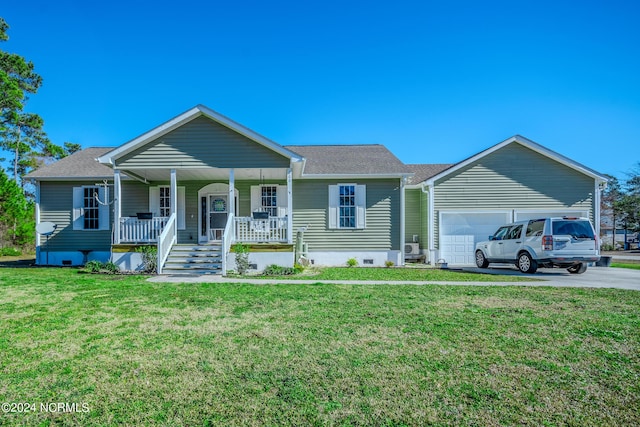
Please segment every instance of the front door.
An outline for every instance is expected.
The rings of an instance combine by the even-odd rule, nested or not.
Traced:
[[[228,212],[228,194],[211,194],[207,196],[206,221],[207,226],[206,230],[207,241],[216,241],[221,240],[227,222]]]

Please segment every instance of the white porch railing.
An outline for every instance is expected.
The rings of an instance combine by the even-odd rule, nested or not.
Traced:
[[[162,233],[158,236],[157,243],[157,273],[162,275],[162,267],[168,256],[172,246],[176,243],[177,235],[177,226],[176,215],[174,212],[168,219]]]
[[[221,261],[222,269],[222,275],[226,275],[227,269],[227,254],[229,253],[231,245],[235,239],[234,232],[234,216],[232,212],[228,216],[226,225],[224,230],[222,234],[221,242],[222,246],[222,257]]]
[[[117,243],[146,243],[157,242],[159,237],[163,230],[169,219],[168,217],[155,217],[151,219],[140,219],[132,217],[124,217],[120,219],[120,231]]]
[[[266,219],[256,219],[249,217],[236,217],[234,221],[235,223],[235,235],[236,241],[243,242],[287,242],[288,217],[270,217]]]

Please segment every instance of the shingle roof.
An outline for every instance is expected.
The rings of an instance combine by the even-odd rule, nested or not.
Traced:
[[[284,146],[288,149],[306,158],[304,173],[306,175],[338,174],[355,175],[411,174],[410,170],[394,155],[384,145],[375,144],[371,145],[320,145],[298,146]]]
[[[428,179],[455,165],[453,164],[407,164],[406,167],[414,173],[414,177],[410,178],[409,184],[418,184]]]
[[[113,170],[107,166],[99,163],[94,159],[114,149],[111,147],[93,147],[79,151],[56,162],[40,168],[26,175],[24,179],[62,178],[60,179],[77,178],[113,178]]]

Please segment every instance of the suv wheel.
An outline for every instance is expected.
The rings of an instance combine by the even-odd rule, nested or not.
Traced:
[[[587,264],[585,263],[580,263],[575,265],[568,268],[567,271],[572,274],[581,274],[587,271]]]
[[[532,274],[536,272],[538,266],[536,261],[532,259],[529,253],[523,252],[518,256],[517,265],[518,269],[523,273]]]
[[[475,255],[476,264],[478,268],[487,268],[489,264],[482,251],[478,250]]]

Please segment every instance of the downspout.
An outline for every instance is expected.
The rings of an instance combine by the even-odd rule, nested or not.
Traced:
[[[429,263],[433,265],[436,259],[435,254],[436,248],[435,250],[434,228],[435,230],[434,217],[434,188],[433,184],[422,185],[422,192],[428,195],[428,205],[427,209],[428,213],[428,232],[427,241],[428,253],[429,257],[428,259]]]
[[[602,243],[600,234],[601,226],[600,222],[601,220],[601,195],[602,191],[606,188],[606,182],[597,180],[595,181],[594,204],[594,223],[596,235],[598,238],[598,243],[599,245],[597,249],[599,250]],[[614,228],[614,245],[615,243],[615,226]]]
[[[405,252],[404,248],[405,244],[405,186],[407,179],[406,177],[401,177],[400,180],[400,256],[399,265],[405,266]]]

